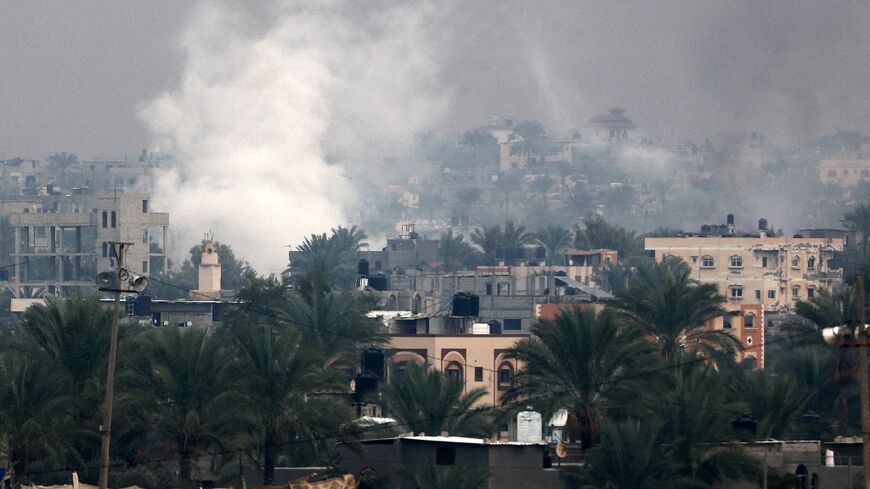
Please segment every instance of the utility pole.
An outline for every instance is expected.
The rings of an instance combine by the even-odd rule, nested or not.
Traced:
[[[114,385],[119,327],[120,301],[121,292],[120,283],[125,277],[121,278],[122,270],[126,275],[125,258],[127,243],[110,242],[112,249],[116,252],[117,267],[117,282],[115,283],[110,346],[106,389],[102,429],[101,458],[99,485],[99,489],[107,489],[108,483],[108,473],[110,457],[110,442],[113,407]]]
[[[858,319],[860,331],[858,354],[858,376],[860,387],[863,465],[864,475],[864,489],[870,489],[870,385],[868,385],[868,363],[867,348],[868,334],[865,322],[864,279],[863,275],[857,275],[856,280],[856,295],[858,311]]]
[[[109,242],[116,259],[116,270],[114,274],[107,272],[102,272],[97,275],[98,290],[103,291],[114,292],[114,297],[106,390],[104,403],[103,422],[101,429],[101,458],[99,484],[99,489],[107,489],[108,483],[108,472],[110,460],[110,444],[114,391],[114,383],[116,366],[119,330],[120,300],[122,293],[141,293],[147,288],[148,282],[147,277],[129,272],[126,267],[126,251],[133,243],[119,242]],[[125,283],[129,288],[122,288]]]
[[[858,375],[861,409],[863,470],[864,474],[864,489],[870,489],[870,385],[868,385],[868,362],[867,349],[870,344],[870,332],[865,321],[864,286],[864,279],[863,275],[856,275],[855,300],[857,305],[858,325],[852,330],[847,325],[826,328],[822,331],[823,337],[827,344],[834,347],[857,348],[858,362]]]

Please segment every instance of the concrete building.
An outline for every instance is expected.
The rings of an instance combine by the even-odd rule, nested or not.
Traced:
[[[360,442],[361,450],[356,450],[344,445],[340,446],[338,468],[359,478],[363,475],[384,477],[389,488],[406,487],[403,469],[418,473],[424,464],[431,463],[441,468],[457,467],[470,472],[475,471],[489,474],[488,481],[482,487],[486,488],[535,489],[558,489],[570,487],[567,480],[560,476],[559,469],[550,468],[548,446],[543,443],[494,442],[481,439],[447,436],[408,436],[395,438],[364,440]]]
[[[870,141],[866,138],[862,142],[858,151],[845,153],[838,158],[823,160],[819,161],[819,178],[822,183],[827,184],[833,184],[843,186],[855,186],[859,184],[870,180]]]
[[[38,297],[48,294],[65,296],[78,287],[93,288],[96,272],[112,269],[115,265],[115,258],[108,243],[113,240],[134,243],[127,255],[128,268],[137,273],[149,274],[152,270],[152,263],[166,270],[166,240],[169,218],[167,213],[153,213],[148,210],[148,194],[105,193],[93,195],[88,192],[61,197],[50,207],[42,205],[39,212],[12,212],[7,216],[15,234],[14,275],[10,281],[15,298]]]
[[[630,141],[630,131],[637,127],[629,118],[624,115],[625,111],[620,108],[611,108],[607,114],[598,115],[592,118],[589,123],[592,139],[597,142],[617,144],[626,143]]]

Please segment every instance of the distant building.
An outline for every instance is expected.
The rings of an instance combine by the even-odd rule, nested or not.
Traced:
[[[862,142],[858,151],[844,154],[839,158],[828,159],[819,161],[819,178],[822,183],[827,184],[833,184],[843,186],[855,186],[865,182],[870,181],[870,139],[866,139]]]
[[[133,243],[128,252],[127,259],[128,268],[137,273],[150,274],[153,263],[165,272],[169,214],[149,212],[147,194],[104,193],[93,195],[86,192],[79,195],[74,194],[60,198],[49,208],[41,206],[38,212],[29,212],[28,208],[7,215],[16,237],[12,256],[15,260],[14,275],[10,281],[15,298],[40,297],[47,294],[65,296],[78,288],[94,288],[94,278],[97,272],[113,269],[116,265],[109,241],[119,241]]]
[[[620,108],[611,108],[608,113],[595,116],[590,120],[589,124],[592,134],[592,139],[605,143],[616,144],[626,143],[630,141],[630,132],[637,127],[629,118],[624,115],[625,111]]]

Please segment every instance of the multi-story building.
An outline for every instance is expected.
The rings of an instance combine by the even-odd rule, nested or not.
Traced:
[[[597,115],[590,120],[589,125],[592,132],[592,139],[599,142],[620,144],[630,142],[630,131],[637,127],[630,118],[624,115],[624,109],[616,108],[611,108],[608,114]]]
[[[822,237],[775,237],[766,235],[766,222],[760,222],[761,233],[755,234],[737,234],[734,229],[733,217],[729,215],[729,224],[725,226],[704,226],[708,230],[718,231],[715,235],[686,235],[675,237],[645,238],[645,249],[647,254],[659,261],[668,256],[677,256],[689,265],[692,277],[700,282],[716,284],[727,301],[726,308],[734,313],[717,319],[707,327],[727,330],[739,339],[745,350],[737,355],[741,361],[751,357],[759,368],[764,366],[764,342],[768,315],[790,312],[796,301],[812,299],[821,288],[834,289],[842,283],[842,270],[836,259],[844,247],[844,239],[830,235]]]
[[[166,262],[168,214],[149,212],[147,194],[104,193],[93,195],[88,192],[61,197],[48,208],[43,204],[36,213],[27,208],[22,212],[12,212],[7,216],[15,234],[14,261],[14,275],[10,281],[15,298],[36,297],[48,294],[65,296],[78,287],[93,288],[96,272],[113,268],[116,262],[108,242],[117,241],[133,243],[127,255],[127,263],[131,271],[148,275],[154,266],[165,272]]]
[[[840,157],[819,161],[819,177],[821,182],[827,184],[834,184],[842,186],[854,186],[866,181],[870,181],[870,140],[866,139],[861,143],[859,151],[844,153]]]

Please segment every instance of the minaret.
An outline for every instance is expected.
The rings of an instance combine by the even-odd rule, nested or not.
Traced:
[[[194,299],[209,299],[220,300],[221,294],[221,268],[218,257],[217,249],[214,243],[210,241],[206,241],[203,247],[203,251],[198,272],[198,290],[192,291],[191,294]]]

